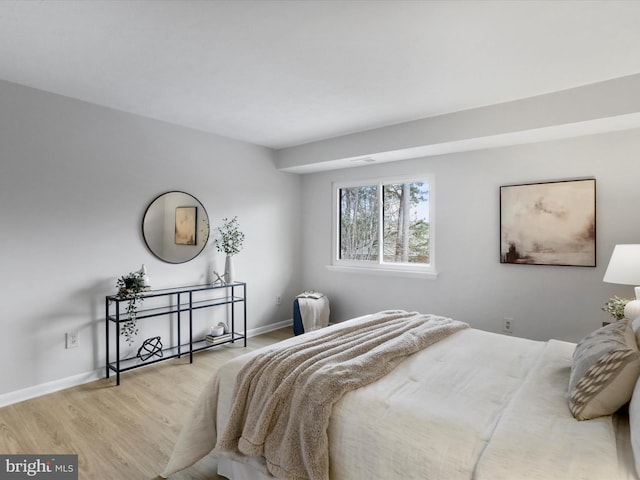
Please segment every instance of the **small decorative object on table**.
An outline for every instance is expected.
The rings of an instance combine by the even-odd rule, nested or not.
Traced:
[[[632,300],[613,296],[606,302],[602,310],[609,313],[613,318],[616,321],[623,319],[625,317],[624,310],[627,303]]]
[[[218,251],[226,253],[225,272],[224,278],[226,285],[233,282],[234,273],[232,257],[241,251],[245,237],[244,233],[239,230],[237,215],[230,220],[224,217],[222,226],[217,228],[221,236],[215,239],[214,243]]]
[[[121,324],[121,334],[124,335],[129,345],[133,345],[133,340],[138,331],[136,321],[137,310],[143,301],[143,293],[146,288],[144,284],[142,272],[138,271],[130,273],[119,278],[116,283],[116,287],[118,291],[117,296],[122,299],[128,299],[127,309],[128,321]]]
[[[154,356],[163,357],[162,347],[163,347],[160,336],[157,336],[146,339],[138,350],[137,355],[143,362]]]
[[[213,272],[213,277],[215,277],[212,283],[214,285],[225,285],[226,283],[224,277],[224,272],[221,276],[218,272],[214,271]]]
[[[224,334],[216,336],[210,335],[205,336],[205,341],[209,344],[216,344],[224,342],[231,339],[231,333],[227,333],[229,334]]]
[[[219,336],[224,334],[225,332],[224,326],[219,324],[210,328],[210,330],[209,335],[214,336]]]
[[[208,335],[206,335],[205,340],[208,344],[215,344],[223,342],[231,339],[232,335],[226,323],[220,322],[215,326],[211,327]]]
[[[151,289],[150,285],[150,281],[145,264],[142,264],[141,269],[137,272],[140,276],[142,281],[143,288],[146,292],[147,291]]]

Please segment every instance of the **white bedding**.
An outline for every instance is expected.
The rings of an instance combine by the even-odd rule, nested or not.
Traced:
[[[623,424],[616,439],[616,425],[612,416],[579,422],[572,417],[567,405],[567,387],[574,344],[556,341],[539,342],[468,329],[456,333],[405,360],[392,373],[372,384],[347,394],[335,405],[329,427],[331,480],[369,480],[373,478],[463,480],[530,479],[638,479],[628,447],[628,435]],[[236,371],[258,350],[233,360],[220,370],[219,380],[212,383],[198,405],[192,422],[185,427],[164,476],[183,468],[209,453],[215,445],[216,433],[224,427],[231,403]],[[260,459],[243,459],[240,465],[221,461],[220,473],[241,480],[245,462],[264,472]],[[320,330],[285,341],[296,342],[307,336],[323,335]],[[259,476],[254,472],[247,477],[256,480]]]

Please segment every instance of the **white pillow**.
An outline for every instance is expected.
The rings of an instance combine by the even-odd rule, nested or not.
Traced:
[[[630,400],[640,372],[640,352],[630,320],[623,319],[596,330],[578,343],[574,352],[569,388],[569,407],[574,417],[579,420],[586,420],[615,413],[622,406]]]

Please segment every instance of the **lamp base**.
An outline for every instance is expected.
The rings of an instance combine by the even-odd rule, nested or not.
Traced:
[[[624,314],[626,318],[633,320],[640,317],[640,287],[635,287],[636,299],[628,302],[625,306],[624,310]]]
[[[640,300],[632,300],[625,305],[624,314],[626,318],[633,320],[640,316]]]

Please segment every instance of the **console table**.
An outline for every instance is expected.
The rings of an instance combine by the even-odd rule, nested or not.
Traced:
[[[109,378],[111,370],[116,373],[116,384],[120,385],[120,374],[126,371],[189,354],[189,362],[193,363],[193,353],[213,347],[242,340],[245,348],[247,343],[246,332],[246,282],[234,282],[226,285],[197,285],[149,291],[143,293],[144,307],[147,299],[156,299],[152,308],[141,308],[136,313],[136,321],[143,321],[150,318],[174,315],[175,322],[176,340],[173,345],[165,345],[158,353],[143,360],[140,355],[120,359],[121,325],[129,321],[126,309],[128,298],[119,298],[117,294],[105,296],[106,352],[106,377]],[[230,304],[229,336],[221,337],[220,341],[208,342],[205,337],[193,339],[193,313],[197,310],[219,307]],[[115,355],[112,359],[110,340],[110,330],[112,326],[115,330]],[[237,318],[235,304],[242,304],[238,309],[242,312],[242,319]],[[183,322],[187,324],[186,339],[183,331],[184,327]],[[241,327],[243,332],[237,332],[235,327]]]

